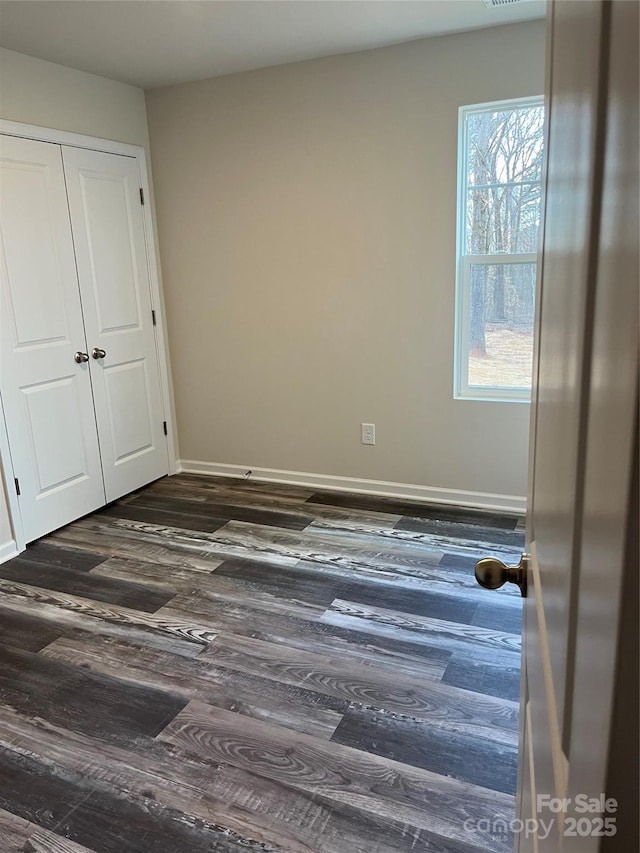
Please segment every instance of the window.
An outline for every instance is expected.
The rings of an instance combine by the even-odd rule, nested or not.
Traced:
[[[455,397],[506,400],[530,400],[532,367],[536,274],[536,258],[540,220],[544,111],[542,97],[460,108],[459,122],[458,231],[456,305]]]

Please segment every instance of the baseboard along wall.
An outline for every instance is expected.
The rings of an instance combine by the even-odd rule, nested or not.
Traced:
[[[285,470],[181,459],[176,462],[177,472],[237,478],[249,477],[253,480],[301,486],[321,490],[340,491],[404,499],[428,503],[436,503],[505,512],[524,515],[526,511],[526,497],[440,488],[413,484],[400,483]]]
[[[13,539],[5,543],[0,544],[0,563],[3,563],[11,559],[19,554],[19,551],[17,547],[17,543]]]

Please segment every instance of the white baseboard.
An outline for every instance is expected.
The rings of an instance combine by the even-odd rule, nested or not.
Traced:
[[[0,563],[3,563],[16,556],[20,553],[17,547],[15,540],[11,540],[7,542],[0,545]]]
[[[244,478],[249,470],[251,480],[301,486],[322,490],[339,491],[405,499],[422,502],[469,507],[524,515],[526,511],[526,497],[447,489],[417,485],[294,471],[188,460],[177,460],[177,471],[181,472],[225,477]]]

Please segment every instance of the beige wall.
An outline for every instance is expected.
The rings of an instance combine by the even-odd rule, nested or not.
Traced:
[[[0,48],[0,118],[40,126],[115,140],[148,148],[148,131],[143,90],[137,88]],[[4,496],[0,493],[0,557],[10,529]]]
[[[127,143],[148,146],[148,135],[143,91],[135,87],[0,48],[0,118],[120,141]]]
[[[507,495],[525,495],[529,405],[452,400],[456,197],[457,111],[460,105],[543,93],[544,21],[430,39],[366,52],[294,64],[155,90],[146,93],[182,459],[301,471]],[[377,446],[361,446],[359,426],[363,421],[377,424]]]

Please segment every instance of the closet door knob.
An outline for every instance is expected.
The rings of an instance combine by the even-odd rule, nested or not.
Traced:
[[[86,353],[81,351],[77,351],[74,356],[75,362],[79,364],[89,361],[89,355]]]
[[[94,359],[101,359],[105,357],[107,352],[103,349],[96,347],[95,346],[92,350],[91,354]]]

